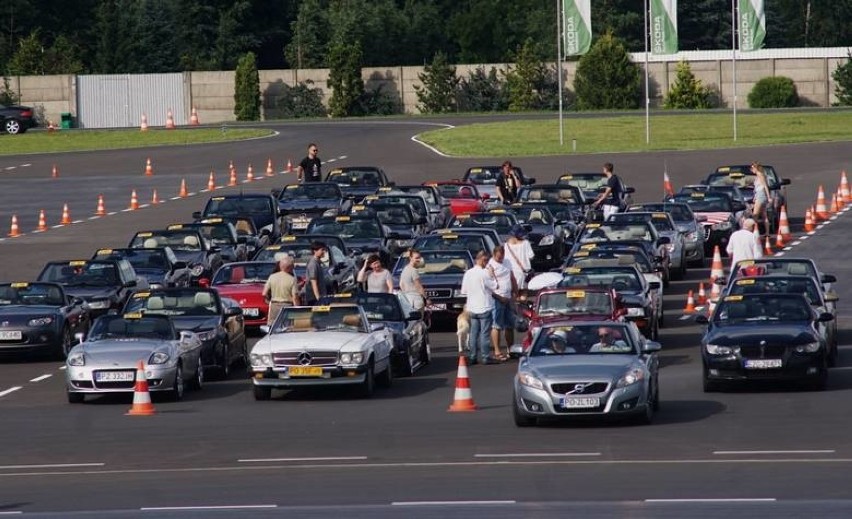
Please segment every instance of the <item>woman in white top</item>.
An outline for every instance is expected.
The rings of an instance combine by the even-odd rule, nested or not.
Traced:
[[[526,233],[521,225],[514,225],[510,232],[510,236],[505,245],[506,257],[512,265],[512,270],[519,290],[525,289],[527,284],[527,274],[532,271],[531,265],[531,261],[534,257],[534,253],[530,244],[525,238]]]
[[[753,184],[754,196],[753,217],[757,223],[763,225],[763,232],[767,234],[770,232],[767,214],[767,207],[770,197],[767,179],[764,168],[757,162],[751,163],[751,170],[755,175],[755,180]]]
[[[392,293],[394,289],[392,276],[389,270],[385,269],[377,255],[371,255],[365,262],[357,277],[358,283],[365,283],[367,292],[372,293]]]

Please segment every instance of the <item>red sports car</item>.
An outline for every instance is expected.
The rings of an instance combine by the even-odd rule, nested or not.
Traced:
[[[481,212],[485,210],[485,205],[484,201],[489,199],[489,195],[485,194],[480,194],[475,184],[457,180],[449,180],[447,181],[426,182],[422,185],[435,186],[443,197],[449,201],[452,215],[461,215],[476,212]]]
[[[222,296],[235,300],[243,310],[244,322],[245,327],[257,327],[267,324],[268,304],[264,299],[262,293],[265,283],[269,276],[277,270],[277,263],[273,261],[253,261],[249,262],[235,262],[224,265],[215,274],[212,283],[212,288],[216,289]]]

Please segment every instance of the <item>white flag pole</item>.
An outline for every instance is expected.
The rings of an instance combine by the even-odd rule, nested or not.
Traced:
[[[560,146],[564,146],[563,102],[563,86],[562,47],[563,27],[562,14],[562,0],[556,0],[557,43],[557,65],[556,67],[558,79],[558,93],[559,97],[558,101],[559,119],[559,138]]]
[[[737,76],[736,59],[737,37],[737,28],[738,24],[737,15],[737,10],[736,6],[738,0],[732,0],[732,78],[733,110],[733,140],[737,141],[738,135],[737,112]]]
[[[648,46],[649,34],[649,27],[648,23],[649,9],[648,0],[645,0],[644,5],[644,34],[643,32],[644,47],[645,55],[644,53],[645,93],[645,116],[646,144],[650,144],[650,129],[649,110],[650,104],[649,81],[649,50]]]

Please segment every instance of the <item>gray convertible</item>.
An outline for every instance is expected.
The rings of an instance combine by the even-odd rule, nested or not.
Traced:
[[[660,344],[645,339],[633,323],[578,321],[566,321],[548,325],[537,332],[527,353],[514,346],[512,352],[522,355],[514,382],[513,401],[513,414],[516,425],[520,427],[535,425],[539,418],[572,418],[582,416],[620,416],[636,418],[643,423],[650,423],[659,404],[657,351],[661,349]]]

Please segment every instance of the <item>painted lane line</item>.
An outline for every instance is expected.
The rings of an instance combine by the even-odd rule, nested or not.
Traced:
[[[23,511],[2,511],[1,513],[0,511],[0,515],[18,515],[23,514]]]
[[[690,315],[683,315],[678,319],[682,321],[689,320],[692,316]]]
[[[513,505],[517,503],[515,500],[470,500],[468,501],[411,501],[391,502],[391,506],[471,506],[494,505]]]
[[[237,459],[238,463],[254,463],[277,462],[292,462],[315,461],[360,461],[367,460],[368,456],[349,456],[345,457],[312,457],[290,458],[278,458],[256,459]]]
[[[324,162],[327,163],[331,163],[336,161],[337,159],[335,158],[331,158],[333,159],[330,159]]]
[[[22,386],[16,386],[3,391],[0,391],[0,397],[6,396],[12,393],[21,389],[22,389]]]
[[[16,166],[8,166],[10,167],[6,167],[5,170],[8,171],[16,169]]]
[[[30,380],[29,382],[34,382],[32,383],[43,381],[41,380],[45,380],[48,378],[52,377],[52,374],[44,374]]]
[[[22,164],[21,167],[29,167],[32,165],[29,163],[25,163],[27,164]]]
[[[645,499],[644,502],[649,503],[728,503],[763,502],[776,502],[777,498],[696,498],[692,499]]]
[[[51,226],[51,228],[55,229],[60,228],[66,226],[63,224],[59,224]]]
[[[149,207],[149,204],[141,204],[139,207],[139,209],[143,209]]]
[[[185,506],[163,507],[141,507],[139,511],[192,511],[196,510],[200,511],[205,510],[239,510],[243,509],[247,510],[256,509],[274,509],[278,507],[278,505],[272,504],[266,505],[224,505],[218,506],[214,505],[206,506]]]
[[[121,212],[124,213],[129,212],[135,210],[131,208],[124,208],[126,209],[122,209]]]
[[[339,160],[343,160],[348,158],[348,156],[346,155],[342,155],[338,157]]]
[[[58,368],[60,370],[66,370],[67,368],[67,366],[65,365],[63,365]]]
[[[801,240],[796,240],[792,242],[791,246],[801,245]]]
[[[0,466],[0,470],[27,469],[58,468],[73,468],[96,467],[100,467],[105,466],[105,463],[71,463],[69,464],[49,464],[27,465],[12,465]]]
[[[107,215],[110,216],[116,215],[118,213],[115,211],[111,211],[113,212],[108,212]]]
[[[550,457],[575,457],[600,456],[601,452],[578,452],[574,453],[570,452],[563,452],[561,453],[516,453],[494,454],[475,454],[474,458],[527,458]]]
[[[179,196],[175,196],[168,199],[171,200],[172,200],[172,201],[181,199],[181,197]]]
[[[774,254],[775,257],[780,257],[784,255],[786,253],[782,251]]]
[[[791,454],[833,454],[837,451],[833,449],[827,450],[742,450],[720,451],[713,451],[713,455],[760,455]]]
[[[95,220],[101,218],[100,216],[96,215],[94,216],[88,217],[88,220]]]

